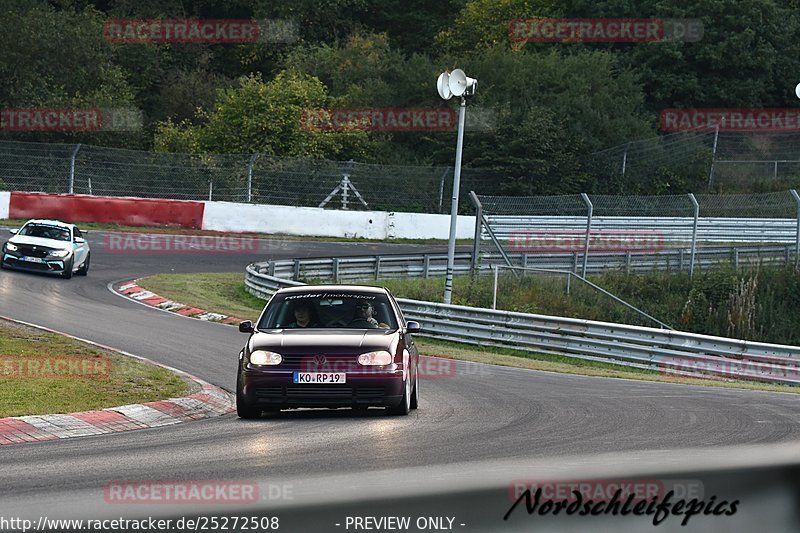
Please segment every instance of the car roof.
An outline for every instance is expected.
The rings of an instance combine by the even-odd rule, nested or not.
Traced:
[[[25,223],[27,224],[32,223],[49,225],[53,226],[62,227],[68,229],[76,227],[74,224],[52,219],[32,219]]]
[[[280,289],[277,293],[284,294],[294,294],[315,293],[324,291],[331,292],[350,292],[372,294],[387,294],[387,289],[380,287],[357,285],[347,285],[330,284],[326,285],[305,285]]]

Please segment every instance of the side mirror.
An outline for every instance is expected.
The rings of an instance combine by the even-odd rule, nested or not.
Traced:
[[[245,333],[253,333],[254,331],[254,327],[252,321],[248,320],[247,320],[240,322],[238,327],[240,332]]]
[[[75,237],[74,239],[74,243],[79,244],[83,244],[86,242],[84,238],[80,237]]]
[[[9,229],[9,232],[12,234],[17,234],[18,230],[19,229]]]
[[[419,333],[421,330],[421,326],[419,322],[413,321],[408,321],[406,325],[406,333]]]

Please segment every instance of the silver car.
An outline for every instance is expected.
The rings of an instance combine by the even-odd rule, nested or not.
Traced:
[[[2,246],[2,260],[0,260],[0,268],[10,268],[29,271],[60,274],[63,278],[71,278],[73,274],[87,275],[90,264],[90,249],[83,233],[76,225],[55,220],[34,219],[29,221],[18,230],[14,229],[9,231],[15,235]]]

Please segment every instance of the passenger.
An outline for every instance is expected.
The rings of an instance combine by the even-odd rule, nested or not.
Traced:
[[[290,323],[285,327],[290,328],[315,328],[322,327],[316,315],[315,309],[312,303],[307,301],[301,301],[294,304],[293,310],[295,321]]]

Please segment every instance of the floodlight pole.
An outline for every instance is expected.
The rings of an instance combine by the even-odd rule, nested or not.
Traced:
[[[459,109],[458,122],[457,145],[451,206],[451,214],[446,275],[444,298],[444,304],[450,304],[452,295],[454,262],[458,210],[460,181],[465,115],[466,98],[462,95]]]

